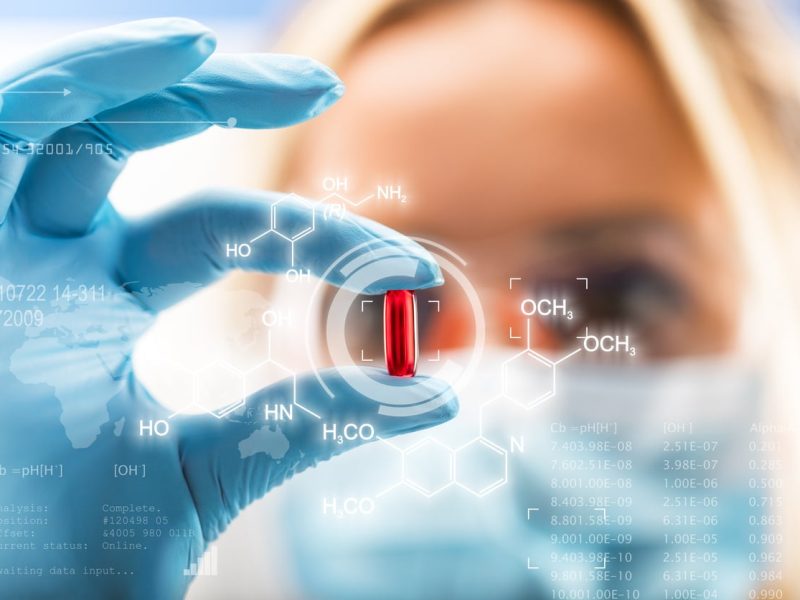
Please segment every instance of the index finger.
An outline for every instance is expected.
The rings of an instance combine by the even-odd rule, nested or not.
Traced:
[[[423,289],[443,284],[442,273],[433,256],[417,243],[395,231],[374,221],[349,213],[341,218],[326,218],[323,204],[310,202],[295,195],[239,190],[211,190],[198,195],[186,203],[127,225],[117,267],[121,282],[152,310],[163,310],[235,269],[278,274],[293,270],[307,272],[330,283],[359,293],[378,294],[393,289]]]
[[[62,39],[27,58],[0,71],[0,141],[10,145],[41,140],[58,130],[91,117],[104,110],[127,102],[180,80],[200,66],[215,48],[215,39],[212,32],[202,25],[188,19],[163,18],[130,22],[80,33]],[[0,159],[0,223],[4,220],[6,211],[24,170],[26,155],[13,152]]]
[[[7,135],[23,141],[40,140],[65,126],[81,121],[109,108],[119,105],[180,80],[200,66],[216,47],[213,33],[204,26],[191,20],[179,18],[161,18],[134,21],[78,33],[59,40],[27,58],[0,71],[0,93],[3,99],[0,115],[0,130]]]

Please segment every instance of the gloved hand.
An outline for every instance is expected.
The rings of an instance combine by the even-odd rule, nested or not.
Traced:
[[[425,415],[395,417],[379,414],[379,403],[352,390],[341,371],[322,371],[322,380],[334,394],[332,399],[313,375],[297,379],[297,398],[321,420],[301,411],[277,426],[265,423],[262,403],[289,398],[292,381],[281,382],[248,398],[245,407],[220,420],[211,415],[179,417],[166,436],[141,436],[138,422],[162,419],[167,413],[133,375],[130,357],[137,340],[162,310],[237,267],[279,273],[290,265],[288,246],[269,236],[256,245],[247,261],[226,257],[225,244],[250,239],[269,223],[271,203],[281,196],[251,191],[208,191],[169,211],[134,222],[122,218],[106,199],[129,154],[195,134],[216,123],[255,128],[286,126],[317,115],[342,95],[341,83],[331,71],[309,59],[274,55],[213,55],[214,35],[193,21],[160,19],[125,24],[69,37],[0,77],[0,134],[4,149],[0,157],[0,420],[0,598],[178,598],[192,581],[184,573],[243,507],[298,472],[360,443],[324,441],[321,424],[370,423],[383,438],[428,427],[453,417],[458,403],[444,383],[420,377],[412,381],[369,373],[386,384],[406,386],[410,402],[439,392],[445,401]],[[441,273],[432,258],[417,245],[368,220],[350,217],[340,220],[317,220],[317,231],[296,245],[295,264],[320,276],[337,256],[366,242],[414,257],[419,267],[412,275],[393,272],[387,261],[386,276],[367,290],[376,293],[392,288],[422,288],[441,284]],[[316,205],[299,201],[287,204],[282,219],[305,221]],[[43,142],[27,153],[12,150],[22,142]],[[136,476],[125,475],[115,465],[137,465]],[[65,90],[70,94],[30,93]],[[329,281],[341,284],[335,271]]]

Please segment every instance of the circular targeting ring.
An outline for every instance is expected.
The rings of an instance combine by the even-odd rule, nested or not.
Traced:
[[[342,378],[356,392],[381,404],[378,413],[389,416],[409,416],[422,414],[436,409],[447,401],[440,386],[431,386],[426,378],[409,377],[395,380],[390,384],[372,377],[366,369],[344,368],[364,365],[353,360],[346,343],[346,322],[349,311],[360,295],[376,283],[387,280],[387,271],[392,273],[391,281],[398,282],[397,289],[403,289],[402,278],[412,280],[420,265],[421,259],[409,254],[407,245],[387,246],[384,240],[359,245],[336,259],[327,270],[314,289],[307,315],[307,323],[313,323],[322,316],[327,350],[329,356]],[[444,246],[426,239],[412,238],[432,254],[448,279],[460,287],[471,307],[475,336],[471,351],[465,361],[457,361],[444,356],[431,376],[448,382],[457,392],[466,386],[474,374],[482,356],[486,337],[484,313],[477,293],[465,273],[466,261]],[[320,376],[318,366],[323,360],[322,348],[312,334],[314,328],[306,328],[306,347],[309,363],[320,385],[332,399],[335,395]],[[324,282],[330,276],[341,282],[341,287],[337,288],[326,313],[322,313]],[[420,387],[430,387],[430,392],[420,394]],[[413,386],[416,394],[409,394],[408,389]]]

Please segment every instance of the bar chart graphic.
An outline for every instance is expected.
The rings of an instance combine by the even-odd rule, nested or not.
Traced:
[[[216,576],[218,573],[218,559],[217,546],[212,544],[200,558],[188,568],[183,569],[184,576]]]

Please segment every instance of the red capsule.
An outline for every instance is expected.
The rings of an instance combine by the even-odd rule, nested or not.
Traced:
[[[418,348],[417,335],[417,316],[415,292],[407,290],[393,290],[386,292],[384,300],[384,342],[387,370],[390,375],[400,377],[413,377],[416,372]]]

